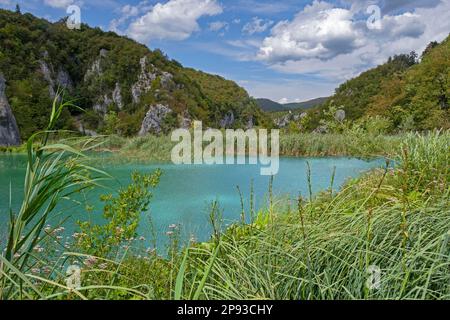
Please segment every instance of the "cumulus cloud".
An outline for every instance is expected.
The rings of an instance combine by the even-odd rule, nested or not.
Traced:
[[[335,8],[330,3],[315,1],[314,3],[305,7],[303,11],[299,12],[292,21],[283,21],[278,23],[272,30],[271,35],[265,39],[258,55],[259,59],[274,62],[293,60],[300,60],[315,57],[322,59],[327,59],[332,58],[340,54],[348,53],[362,45],[362,34],[353,24],[351,11],[345,9]]]
[[[159,3],[152,7],[148,12],[131,23],[128,28],[127,33],[129,36],[140,42],[146,42],[153,39],[183,40],[188,38],[191,34],[201,29],[197,21],[204,16],[213,16],[222,13],[222,8],[216,0],[171,0],[163,4]]]
[[[450,26],[450,0],[443,0],[433,7],[425,6],[401,13],[383,15],[380,22],[380,29],[368,29],[366,22],[367,17],[349,7],[340,8],[333,4],[322,1],[314,1],[311,5],[307,6],[290,21],[281,21],[272,28],[270,36],[264,39],[255,58],[266,63],[269,67],[281,72],[319,75],[325,78],[343,80],[355,76],[364,70],[386,61],[389,56],[401,53],[407,53],[414,50],[420,53],[431,40],[441,41],[449,34]],[[362,4],[370,1],[358,1]]]
[[[120,15],[119,17],[112,20],[109,26],[109,30],[116,32],[120,34],[124,33],[120,30],[120,26],[126,23],[130,19],[139,15],[152,9],[152,7],[149,3],[149,0],[143,0],[134,6],[128,4],[122,7],[118,10],[116,10]]]
[[[261,33],[265,31],[270,28],[273,24],[275,22],[268,20],[264,20],[257,17],[253,17],[251,22],[245,24],[242,30],[243,33],[250,35],[252,35],[256,33]]]

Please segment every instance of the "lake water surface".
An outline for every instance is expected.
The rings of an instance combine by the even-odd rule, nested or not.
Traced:
[[[239,186],[244,196],[245,208],[249,209],[250,187],[253,180],[256,208],[266,207],[270,177],[260,175],[260,167],[255,165],[202,165],[178,166],[170,164],[155,165],[129,164],[124,165],[102,164],[101,168],[117,179],[104,183],[114,191],[130,182],[130,176],[133,171],[151,172],[159,167],[163,172],[160,184],[154,193],[149,212],[143,215],[139,229],[139,234],[150,238],[150,225],[148,218],[151,217],[157,235],[158,245],[164,245],[167,241],[166,233],[172,223],[179,225],[184,239],[192,235],[200,241],[208,240],[211,230],[208,220],[210,204],[217,199],[223,212],[223,218],[227,224],[240,219],[241,206],[237,186]],[[281,158],[279,174],[274,177],[273,192],[275,196],[290,196],[293,200],[301,192],[305,197],[308,193],[307,172],[307,161],[311,166],[313,193],[329,188],[334,167],[336,169],[335,188],[339,188],[349,177],[355,177],[372,168],[380,167],[384,164],[383,160],[366,161],[353,158]],[[9,213],[9,197],[11,184],[12,209],[17,210],[22,199],[26,158],[22,155],[0,155],[0,242],[4,242]],[[76,230],[76,220],[89,220],[102,224],[101,212],[102,204],[99,200],[99,195],[111,192],[107,189],[98,189],[76,197],[80,203],[65,201],[54,214],[50,223],[54,226],[64,220],[68,236]],[[94,209],[90,214],[86,210],[86,205],[91,205]]]

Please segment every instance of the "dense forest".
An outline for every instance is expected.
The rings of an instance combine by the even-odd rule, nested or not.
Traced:
[[[54,97],[58,90],[64,90],[65,99],[71,100],[83,110],[74,107],[65,110],[59,124],[59,129],[77,129],[86,133],[115,133],[130,137],[141,131],[165,132],[174,127],[188,126],[192,119],[202,120],[207,126],[224,127],[244,127],[263,124],[267,119],[247,92],[236,84],[220,77],[185,68],[178,62],[170,59],[160,50],[149,50],[146,46],[111,32],[105,32],[100,29],[82,25],[80,30],[67,29],[64,19],[54,24],[29,14],[0,10],[0,72],[6,80],[6,95],[19,127],[22,139],[26,139],[34,132],[45,127]],[[148,126],[141,129],[146,114]]]

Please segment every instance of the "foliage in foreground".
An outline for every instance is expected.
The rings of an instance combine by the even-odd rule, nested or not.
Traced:
[[[331,189],[316,196],[309,194],[306,199],[300,196],[295,204],[271,199],[266,210],[251,214],[251,224],[238,223],[223,231],[217,206],[213,206],[211,217],[215,232],[208,244],[191,242],[180,251],[176,225],[169,234],[173,241],[164,258],[155,251],[140,247],[135,239],[127,239],[115,255],[93,256],[87,252],[65,253],[51,263],[50,273],[38,276],[28,269],[6,273],[2,280],[2,292],[17,292],[3,298],[116,299],[450,299],[450,196],[448,164],[449,133],[434,133],[424,136],[409,134],[398,148],[394,168],[387,163],[386,168],[377,170],[350,181],[338,192]],[[69,260],[82,266],[82,287],[75,290],[67,288],[65,270]],[[381,270],[380,286],[370,290],[366,285],[374,267]],[[8,279],[12,274],[17,275],[16,282],[21,284],[20,290]],[[12,265],[1,270],[15,270]]]

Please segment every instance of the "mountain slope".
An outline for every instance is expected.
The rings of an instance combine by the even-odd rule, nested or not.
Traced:
[[[91,28],[83,24],[81,30],[69,30],[63,21],[52,23],[32,15],[0,10],[0,72],[6,80],[6,95],[19,127],[22,139],[29,137],[34,132],[45,127],[52,100],[59,89],[65,89],[65,98],[74,100],[86,113],[74,109],[66,110],[58,127],[66,129],[76,129],[89,134],[104,132],[112,127],[114,132],[125,135],[166,132],[175,127],[189,127],[192,120],[200,120],[210,127],[245,127],[267,123],[267,118],[246,91],[233,82],[184,67],[158,50],[152,51],[145,46],[111,32],[104,32],[98,28]]]
[[[256,99],[258,106],[263,110],[267,112],[276,112],[300,110],[305,110],[313,108],[319,106],[329,99],[327,98],[318,98],[302,102],[297,103],[293,103],[281,104],[268,99],[259,98],[261,99]]]
[[[322,98],[318,98],[302,102],[296,103],[292,103],[284,104],[284,107],[289,110],[305,110],[313,108],[318,106],[326,102],[329,99],[326,97],[320,97]]]
[[[276,102],[269,99],[261,98],[257,98],[259,99],[256,99],[258,106],[264,111],[269,112],[273,112],[286,111],[286,110],[282,104]]]

